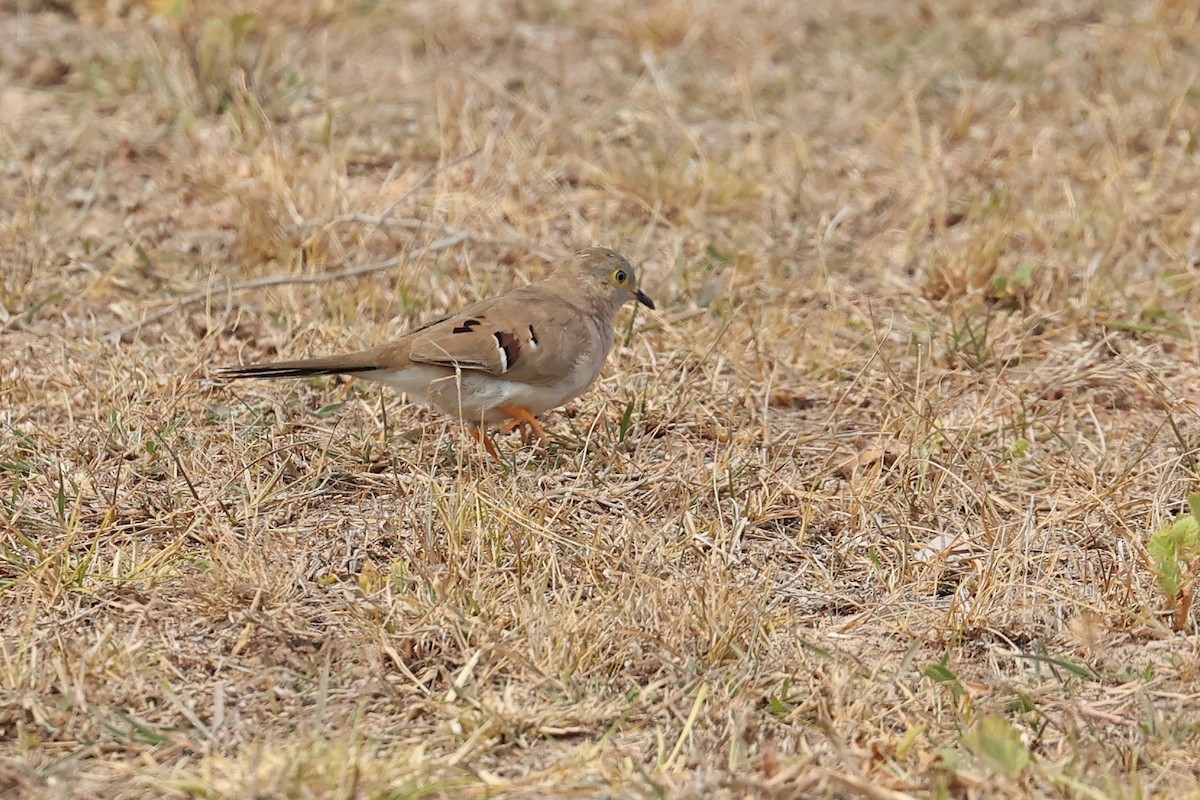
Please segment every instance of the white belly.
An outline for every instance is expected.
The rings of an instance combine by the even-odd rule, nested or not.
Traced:
[[[563,404],[583,391],[591,382],[591,375],[577,375],[584,370],[575,369],[565,382],[548,387],[499,378],[472,370],[457,371],[442,367],[416,365],[404,370],[363,373],[362,378],[383,384],[406,395],[412,402],[433,407],[446,414],[472,424],[498,424],[512,417],[499,409],[504,406],[518,407],[537,415]]]

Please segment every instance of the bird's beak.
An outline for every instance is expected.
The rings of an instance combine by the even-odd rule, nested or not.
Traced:
[[[655,305],[652,299],[641,290],[639,288],[635,293],[636,300],[653,311],[655,309]]]

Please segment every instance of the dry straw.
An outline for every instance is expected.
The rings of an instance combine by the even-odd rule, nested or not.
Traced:
[[[1197,792],[1196,623],[1164,597],[1145,543],[1196,491],[1197,354],[1198,17],[1193,3],[598,2],[325,3],[131,3],[0,2],[0,795],[28,797],[1187,797]],[[370,346],[438,312],[545,275],[549,262],[595,242],[629,254],[663,314],[626,325],[601,382],[547,422],[548,448],[505,441],[511,462],[489,464],[456,427],[379,390],[332,380],[230,387],[208,379],[219,364]]]

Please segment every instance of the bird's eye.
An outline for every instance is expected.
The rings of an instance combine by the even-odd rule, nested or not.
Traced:
[[[628,277],[626,272],[622,269],[617,269],[612,275],[614,282],[619,285],[624,285],[627,281]]]

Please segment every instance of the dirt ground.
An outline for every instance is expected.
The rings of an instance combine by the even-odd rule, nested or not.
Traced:
[[[1200,796],[1200,630],[1188,607],[1196,548],[1179,551],[1180,595],[1165,589],[1148,537],[1186,508],[1199,483],[1200,7],[1189,0],[887,3],[870,0],[265,2],[0,0],[0,795],[27,798],[805,797],[1130,798]],[[499,436],[500,461],[489,460],[457,423],[380,388],[339,378],[222,383],[218,367],[377,345],[439,312],[540,278],[571,252],[596,243],[635,262],[658,310],[623,311],[605,374],[587,394],[546,416],[547,447]]]

